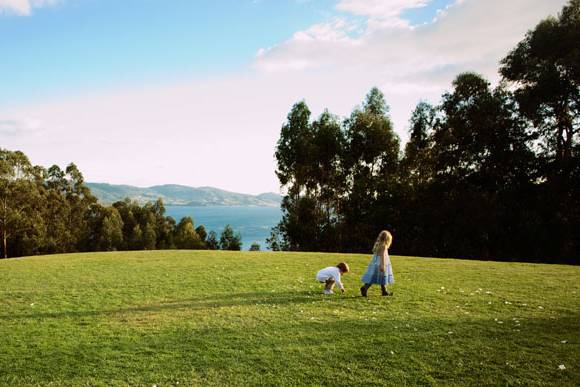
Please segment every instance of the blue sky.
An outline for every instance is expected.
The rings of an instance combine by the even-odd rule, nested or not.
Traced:
[[[384,92],[396,133],[406,141],[410,114],[421,99],[436,104],[460,71],[476,71],[496,84],[498,63],[542,18],[556,14],[568,0],[149,0],[0,0],[0,147],[25,152],[34,164],[44,165],[76,163],[88,181],[143,186],[172,183],[193,186],[212,186],[237,192],[256,193],[281,190],[275,175],[274,149],[288,110],[296,101],[305,100],[316,118],[326,108],[340,117],[346,117],[374,85]]]
[[[0,61],[0,82],[4,92],[0,94],[0,103],[9,104],[49,98],[86,89],[101,89],[125,84],[165,82],[186,77],[201,77],[246,71],[259,48],[268,47],[290,38],[293,33],[333,17],[349,16],[335,9],[337,1],[329,0],[298,1],[294,0],[171,0],[62,0],[55,5],[33,8],[30,15],[24,17],[6,9],[0,16],[0,47],[3,57],[12,59]],[[435,0],[423,7],[406,10],[402,16],[412,24],[428,23],[432,20],[437,10],[446,7],[452,0]]]

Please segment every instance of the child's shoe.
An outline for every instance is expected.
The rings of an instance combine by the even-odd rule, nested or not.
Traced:
[[[363,285],[360,289],[361,294],[363,297],[367,297],[367,291],[368,289],[364,286]]]
[[[393,293],[392,292],[384,291],[383,293],[382,291],[382,296],[393,296]]]
[[[325,289],[323,293],[326,295],[331,295],[335,293],[331,290]]]

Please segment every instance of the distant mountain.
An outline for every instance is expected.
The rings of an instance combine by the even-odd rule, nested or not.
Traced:
[[[128,197],[141,203],[162,199],[165,205],[211,206],[209,205],[234,206],[263,206],[280,207],[281,196],[275,193],[265,193],[257,195],[244,194],[231,192],[211,187],[193,187],[178,185],[161,185],[144,188],[126,185],[115,185],[103,183],[86,183],[93,193],[102,203],[111,203],[122,200]]]

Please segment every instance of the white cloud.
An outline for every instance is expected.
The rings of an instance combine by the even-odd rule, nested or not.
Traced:
[[[32,14],[32,9],[40,7],[54,5],[59,0],[0,0],[0,13],[4,12],[24,16],[28,16]]]
[[[406,26],[409,24],[401,18],[401,14],[408,9],[423,7],[429,3],[429,0],[391,0],[387,1],[383,0],[341,0],[336,7],[338,10],[351,13],[355,15],[364,16],[369,18],[368,24],[374,28],[385,27],[399,27]]]
[[[0,118],[0,136],[20,136],[30,134],[36,134],[42,131],[42,124],[39,120],[33,119],[20,119]]]
[[[421,98],[437,102],[443,91],[450,88],[450,83],[457,74],[463,71],[475,71],[481,73],[493,82],[498,80],[497,71],[500,59],[523,38],[527,30],[531,29],[542,19],[559,11],[567,0],[541,0],[456,0],[454,4],[439,12],[434,20],[429,24],[413,27],[399,20],[403,11],[410,8],[423,6],[428,2],[424,0],[343,0],[336,6],[339,10],[366,17],[360,34],[350,34],[354,24],[346,19],[339,23],[334,22],[314,26],[284,42],[259,52],[254,63],[256,69],[272,73],[277,71],[285,76],[299,79],[308,72],[319,71],[320,77],[337,80],[337,84],[346,79],[352,84],[381,86],[392,109],[392,116],[398,131],[405,138],[405,127],[411,111]],[[308,98],[309,86],[305,84],[305,94]],[[312,30],[325,32],[312,34]]]

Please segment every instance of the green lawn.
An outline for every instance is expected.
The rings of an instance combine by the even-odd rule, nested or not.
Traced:
[[[0,260],[0,385],[158,385],[318,385],[577,385],[580,381],[580,267],[401,257],[392,257],[395,276],[394,297],[380,297],[378,287],[371,288],[368,300],[359,296],[360,278],[370,256],[300,253],[177,251],[148,251],[60,255]],[[313,279],[318,269],[343,261],[349,262],[352,272],[343,278],[348,292],[344,295],[322,296],[322,287]]]

